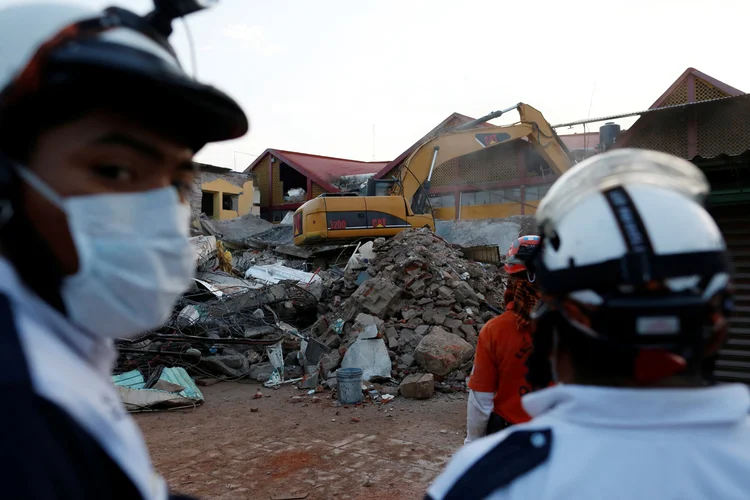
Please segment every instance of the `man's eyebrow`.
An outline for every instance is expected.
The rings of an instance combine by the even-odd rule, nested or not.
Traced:
[[[164,156],[158,148],[148,143],[127,135],[116,133],[111,133],[97,138],[94,142],[95,144],[118,145],[132,149],[156,161],[164,161]]]

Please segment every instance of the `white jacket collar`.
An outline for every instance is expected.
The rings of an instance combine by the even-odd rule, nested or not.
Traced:
[[[58,311],[51,307],[32,291],[23,284],[13,266],[4,258],[0,257],[0,292],[6,295],[17,309],[22,309],[48,327],[50,332],[57,337],[68,347],[82,358],[100,373],[110,375],[116,359],[116,354],[113,341],[93,336],[77,327]]]
[[[743,384],[725,384],[703,388],[638,389],[575,385],[560,385],[524,396],[522,402],[525,409],[532,417],[548,416],[580,424],[599,426],[637,428],[648,427],[671,427],[683,425],[724,424],[738,423],[747,419],[750,408],[750,390]]]

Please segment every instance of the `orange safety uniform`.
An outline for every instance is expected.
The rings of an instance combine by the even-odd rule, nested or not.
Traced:
[[[469,388],[476,392],[495,393],[493,411],[511,424],[527,422],[530,418],[521,405],[521,397],[532,390],[525,377],[527,372],[526,361],[533,348],[531,332],[528,328],[518,328],[517,323],[517,316],[513,311],[513,302],[509,302],[504,313],[488,322],[481,330],[477,345],[474,366],[469,383]]]

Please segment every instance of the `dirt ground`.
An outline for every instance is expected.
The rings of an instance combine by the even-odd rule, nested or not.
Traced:
[[[421,499],[428,485],[440,472],[464,439],[466,398],[464,394],[439,394],[427,401],[416,401],[399,397],[385,405],[366,404],[360,407],[337,407],[329,391],[314,396],[290,387],[274,390],[262,388],[263,398],[252,399],[260,385],[231,383],[223,383],[202,389],[207,403],[195,410],[140,414],[135,417],[145,436],[157,469],[167,480],[172,491],[208,499],[381,499]],[[291,400],[295,396],[302,396],[302,401]]]

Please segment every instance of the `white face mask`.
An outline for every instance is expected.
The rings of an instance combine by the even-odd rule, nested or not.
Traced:
[[[78,254],[79,268],[77,274],[63,278],[61,295],[71,321],[94,335],[109,338],[127,337],[158,327],[168,319],[175,301],[190,286],[195,270],[194,253],[188,239],[190,214],[190,206],[180,203],[176,188],[168,187],[145,192],[91,195],[62,198],[37,176],[25,168],[17,167],[18,174],[38,192],[64,212]]]

